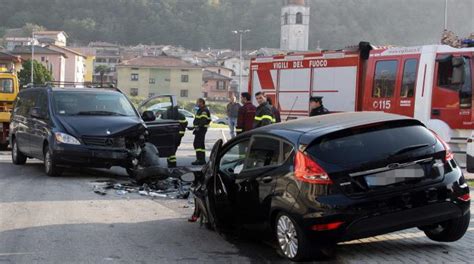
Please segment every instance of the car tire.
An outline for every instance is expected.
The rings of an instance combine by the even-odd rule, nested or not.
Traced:
[[[23,165],[26,163],[27,157],[26,155],[25,155],[19,150],[18,145],[15,139],[13,139],[12,142],[12,160],[13,164],[18,165]]]
[[[49,176],[54,177],[61,176],[62,172],[63,172],[63,168],[57,166],[56,162],[55,161],[49,148],[46,146],[44,150],[44,167],[45,173]]]
[[[283,256],[292,261],[301,261],[308,260],[312,255],[311,251],[313,250],[311,243],[308,239],[299,225],[286,213],[280,212],[277,216],[275,220],[274,230],[278,245],[278,249]]]
[[[470,220],[470,211],[462,216],[458,218],[452,219],[438,224],[433,226],[420,228],[425,232],[426,236],[432,240],[440,242],[453,242],[458,240],[463,237],[467,230],[469,226]]]

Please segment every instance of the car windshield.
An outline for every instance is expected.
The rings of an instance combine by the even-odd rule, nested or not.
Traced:
[[[53,98],[55,113],[61,115],[89,115],[132,116],[136,116],[136,113],[128,100],[123,94],[110,92],[102,92],[98,91],[93,93],[88,91],[58,91],[53,94]]]

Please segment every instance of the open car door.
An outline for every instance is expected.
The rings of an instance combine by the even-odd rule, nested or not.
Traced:
[[[145,121],[149,132],[149,142],[155,145],[159,152],[159,157],[167,157],[173,154],[176,147],[176,143],[179,138],[179,121],[176,120],[162,119],[162,114],[171,107],[175,107],[177,104],[175,96],[171,95],[159,95],[157,96],[151,97],[142,102],[138,107],[138,112],[143,116],[144,111],[151,111],[155,115],[156,119],[152,121]]]

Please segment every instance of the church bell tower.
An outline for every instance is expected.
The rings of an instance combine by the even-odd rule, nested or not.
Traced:
[[[284,50],[293,51],[307,51],[309,44],[309,30],[310,8],[307,4],[305,0],[284,0],[284,5],[281,11],[281,32],[280,49]]]

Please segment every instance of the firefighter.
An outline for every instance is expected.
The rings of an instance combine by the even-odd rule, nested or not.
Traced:
[[[208,128],[211,121],[210,112],[206,106],[205,100],[203,98],[199,98],[196,103],[198,109],[195,117],[193,125],[194,132],[193,133],[195,136],[193,145],[196,153],[196,161],[192,162],[192,165],[206,165],[205,156],[205,137]]]
[[[162,118],[165,119],[177,120],[180,124],[179,135],[176,135],[175,140],[176,140],[175,144],[175,148],[173,152],[167,159],[168,164],[168,168],[175,168],[176,166],[177,161],[176,156],[176,152],[181,143],[182,137],[184,136],[186,128],[188,123],[185,117],[182,113],[179,112],[178,106],[174,106],[176,107],[170,107],[167,111],[163,113]]]
[[[266,98],[262,92],[257,92],[255,95],[256,100],[259,105],[256,109],[256,112],[254,120],[254,128],[262,127],[268,125],[272,124],[274,119],[272,108],[267,101]]]
[[[267,96],[267,101],[271,107],[272,108],[272,112],[274,117],[272,121],[274,123],[280,123],[281,121],[280,111],[275,107],[271,98],[272,97]]]
[[[310,116],[315,116],[328,114],[329,112],[329,110],[324,107],[322,102],[322,98],[324,97],[319,96],[315,96],[310,98],[310,107],[311,109]]]
[[[236,130],[237,134],[248,131],[252,129],[253,129],[254,124],[254,120],[256,111],[256,107],[252,104],[251,97],[250,93],[244,92],[242,93],[241,94],[241,99],[242,107],[239,109]]]

